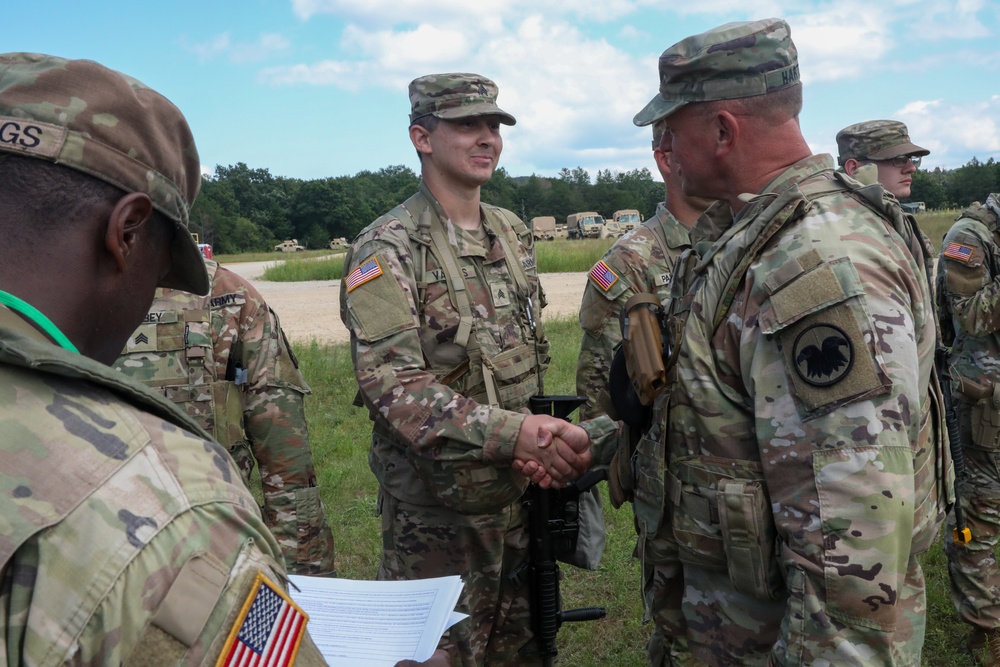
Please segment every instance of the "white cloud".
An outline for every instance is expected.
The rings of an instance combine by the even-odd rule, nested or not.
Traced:
[[[230,61],[237,63],[259,62],[290,48],[291,44],[283,35],[271,33],[263,33],[256,42],[234,42],[228,31],[215,36],[204,42],[184,45],[186,49],[196,54],[203,60],[210,60],[220,56],[227,56]]]
[[[208,60],[226,52],[231,47],[229,33],[225,32],[215,36],[204,42],[192,44],[184,44],[184,48],[189,51],[198,55],[201,60]]]
[[[974,156],[984,161],[990,157],[1000,157],[1000,94],[978,101],[958,103],[940,99],[916,101],[905,105],[895,116],[906,124],[913,142],[930,150],[932,154],[924,159],[924,168],[939,166],[946,168],[956,168],[966,163]]]

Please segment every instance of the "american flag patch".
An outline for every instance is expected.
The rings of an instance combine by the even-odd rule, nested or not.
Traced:
[[[215,667],[284,667],[293,664],[309,617],[287,595],[259,571]]]
[[[382,270],[377,259],[373,256],[354,269],[345,280],[348,293],[357,287],[382,275]]]
[[[944,251],[943,256],[963,262],[968,262],[971,258],[974,248],[966,245],[953,242],[950,242]]]
[[[619,276],[601,259],[589,272],[589,276],[605,291],[609,290],[614,283],[618,280]]]

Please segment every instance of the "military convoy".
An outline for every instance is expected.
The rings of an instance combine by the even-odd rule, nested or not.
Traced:
[[[297,252],[305,250],[304,246],[300,245],[296,239],[289,239],[291,240],[286,240],[281,243],[274,246],[274,252]]]

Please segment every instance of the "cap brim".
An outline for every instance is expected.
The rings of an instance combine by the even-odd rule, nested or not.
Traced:
[[[469,105],[433,112],[430,114],[443,119],[454,119],[468,117],[488,115],[495,115],[499,117],[502,124],[511,126],[516,124],[516,119],[508,113],[502,110],[494,104],[484,103]]]
[[[203,256],[190,232],[183,226],[176,223],[174,238],[171,248],[172,265],[170,271],[159,283],[160,287],[177,289],[193,293],[202,296],[207,295],[210,289],[210,284]]]
[[[650,125],[672,114],[687,103],[686,101],[677,100],[667,101],[658,93],[641,111],[634,116],[633,123],[637,126],[642,127]]]
[[[898,144],[882,150],[867,156],[868,159],[879,160],[890,159],[899,156],[909,155],[920,156],[927,156],[931,151],[908,142],[902,144]]]

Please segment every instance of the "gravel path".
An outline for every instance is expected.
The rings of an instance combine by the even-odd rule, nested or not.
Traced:
[[[274,282],[260,280],[265,268],[278,262],[270,261],[227,264],[227,268],[249,280],[261,293],[280,318],[283,328],[290,339],[299,342],[308,342],[314,338],[321,343],[336,343],[349,341],[349,335],[339,317],[339,303],[340,281]],[[542,316],[548,318],[576,318],[587,277],[586,272],[541,274],[541,280],[548,304]]]

